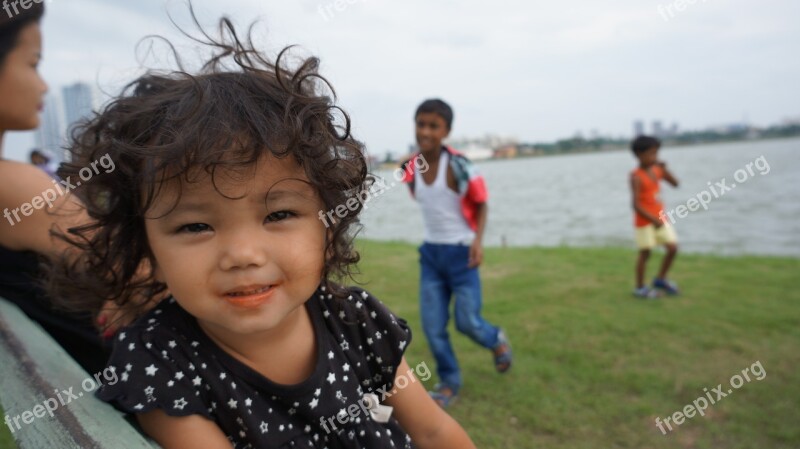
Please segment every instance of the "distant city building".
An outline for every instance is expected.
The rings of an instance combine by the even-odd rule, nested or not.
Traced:
[[[643,121],[641,120],[635,120],[633,124],[634,137],[637,137],[645,134],[645,126]]]
[[[55,155],[59,160],[63,158],[61,152],[63,141],[62,137],[63,133],[61,113],[61,108],[57,97],[53,94],[48,94],[45,99],[44,109],[41,115],[41,123],[35,134],[35,138],[36,146],[41,149],[46,150]]]
[[[664,135],[664,129],[661,121],[659,120],[654,120],[652,123],[652,134],[656,137],[663,137]]]
[[[62,90],[64,109],[65,126],[67,133],[71,132],[72,127],[81,120],[90,116],[92,112],[94,101],[93,91],[90,85],[86,83],[79,82],[63,88]]]

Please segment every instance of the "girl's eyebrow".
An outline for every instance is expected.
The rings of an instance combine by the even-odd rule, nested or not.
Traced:
[[[204,201],[201,199],[191,199],[186,201],[179,201],[177,205],[172,209],[168,215],[179,213],[198,212],[208,212],[215,209],[215,205],[210,201]],[[300,197],[306,199],[314,196],[310,188],[304,189],[276,189],[266,192],[266,200],[269,201],[284,198]],[[249,202],[263,204],[265,197],[265,192],[258,192],[260,193],[248,195]]]

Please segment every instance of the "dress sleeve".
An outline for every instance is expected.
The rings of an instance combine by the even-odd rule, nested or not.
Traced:
[[[212,420],[209,408],[205,403],[207,396],[205,385],[198,372],[199,368],[190,362],[186,354],[193,349],[183,336],[166,332],[167,328],[154,322],[144,326],[128,327],[117,336],[108,366],[116,375],[117,380],[113,383],[107,383],[98,390],[97,396],[102,400],[110,403],[120,410],[129,413],[137,414],[160,408],[170,416],[185,416],[199,414]]]
[[[362,289],[353,288],[352,296],[364,304],[364,313],[360,316],[364,323],[360,327],[363,344],[369,361],[370,369],[375,379],[380,379],[382,384],[387,385],[387,389],[393,388],[397,369],[411,340],[411,331],[407,323],[404,319],[396,317],[382,302]]]

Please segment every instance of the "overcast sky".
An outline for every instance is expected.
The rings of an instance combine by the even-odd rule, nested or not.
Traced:
[[[371,153],[404,152],[413,140],[413,111],[422,99],[441,96],[455,108],[454,136],[509,135],[524,141],[548,141],[595,129],[605,134],[630,135],[634,119],[677,121],[683,129],[744,120],[760,126],[800,116],[800,3],[796,0],[685,0],[682,12],[666,0],[548,0],[339,0],[339,11],[334,0],[195,0],[200,20],[210,25],[224,13],[242,27],[260,18],[260,45],[271,54],[291,43],[322,59],[322,72],[336,87],[340,103],[352,116],[356,137],[366,142]],[[41,71],[54,90],[80,79],[112,93],[143,71],[135,52],[137,42],[146,34],[157,33],[171,38],[175,44],[189,44],[185,39],[177,38],[166,11],[185,24],[186,10],[179,1],[145,0],[47,0],[48,9],[44,24],[45,56]],[[10,158],[24,158],[33,141],[28,134],[7,135],[5,153]],[[163,66],[167,61],[146,60],[146,66]]]

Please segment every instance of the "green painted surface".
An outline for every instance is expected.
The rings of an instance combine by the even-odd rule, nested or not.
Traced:
[[[12,419],[17,418],[14,436],[20,449],[57,448],[61,449],[82,448],[92,446],[102,448],[151,449],[151,445],[110,406],[95,398],[93,392],[96,388],[93,377],[84,372],[39,326],[33,323],[16,307],[0,299],[0,332],[12,338],[0,338],[0,403]],[[60,396],[55,393],[56,388],[59,392],[70,391],[76,396],[72,399],[66,394]],[[51,404],[52,415],[45,412],[46,404]],[[25,423],[25,413],[29,414]],[[64,400],[61,404],[57,398]]]

